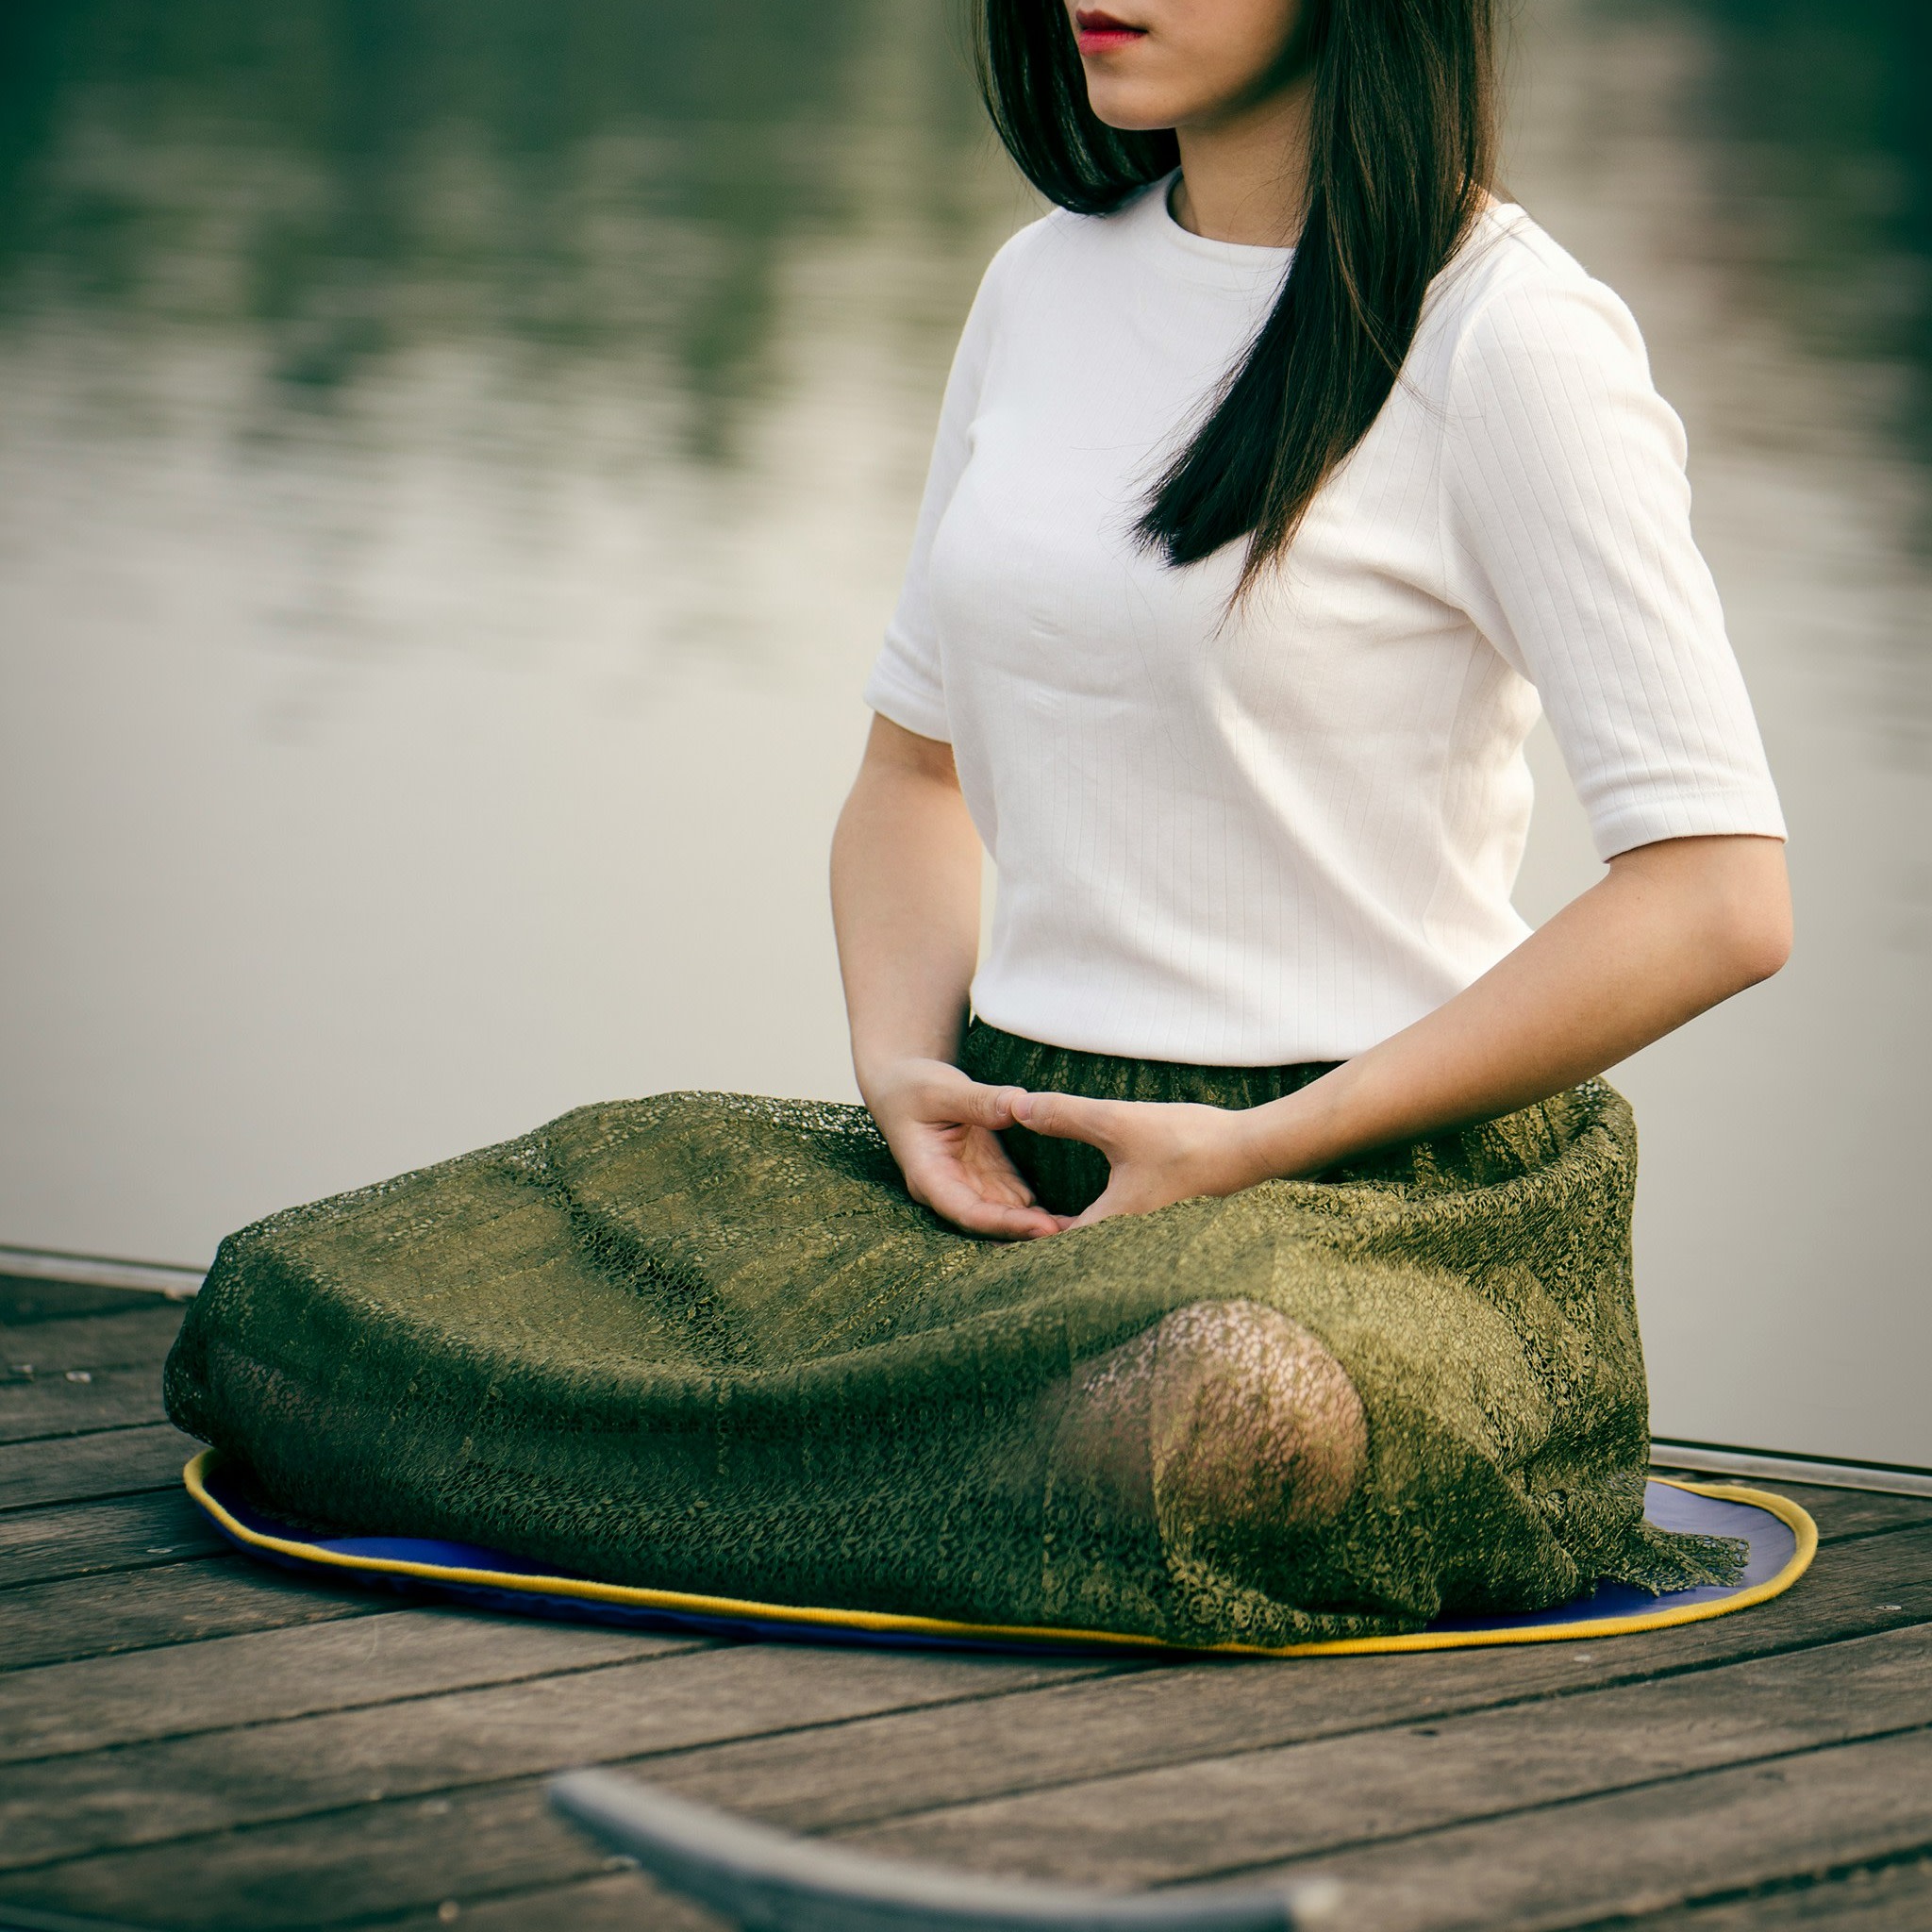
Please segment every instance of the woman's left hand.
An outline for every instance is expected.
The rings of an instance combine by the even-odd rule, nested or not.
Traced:
[[[1012,1118],[1038,1134],[1091,1144],[1108,1158],[1111,1173],[1105,1191],[1068,1225],[1081,1227],[1116,1215],[1148,1212],[1176,1202],[1204,1195],[1228,1195],[1272,1175],[1258,1159],[1242,1112],[1197,1104],[1111,1101],[1056,1093],[1024,1093],[1010,1101]]]

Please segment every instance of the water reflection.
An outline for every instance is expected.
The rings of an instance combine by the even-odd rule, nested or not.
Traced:
[[[65,304],[125,317],[254,325],[279,407],[337,408],[374,363],[425,339],[485,338],[544,362],[655,349],[677,367],[697,448],[723,450],[731,407],[758,385],[774,318],[774,282],[789,237],[850,222],[850,198],[824,151],[851,82],[854,6],[693,8],[666,4],[308,0],[266,10],[229,0],[190,0],[161,10],[136,0],[30,5],[9,10],[16,57],[6,64],[0,116],[16,134],[6,158],[0,289],[15,312]]]
[[[1687,13],[1707,35],[1707,64],[1691,104],[1717,138],[1713,177],[1726,219],[1718,240],[1738,258],[1763,271],[1759,286],[1803,343],[1815,353],[1884,368],[1891,377],[1877,399],[1883,421],[1922,460],[1932,457],[1932,123],[1925,114],[1924,89],[1932,71],[1932,12],[1918,0],[1691,0]],[[1666,21],[1678,8],[1655,7],[1650,17]]]
[[[936,238],[968,232],[981,212],[968,185],[978,139],[940,6],[839,0],[805,10],[772,0],[694,8],[678,0],[303,0],[265,10],[236,0],[191,0],[158,10],[143,0],[25,0],[8,11],[0,71],[0,309],[17,319],[65,309],[129,327],[157,323],[247,327],[258,356],[264,414],[348,409],[385,362],[425,343],[487,342],[524,383],[601,358],[658,361],[659,399],[675,401],[683,447],[704,460],[731,458],[735,419],[771,393],[783,275],[800,242],[850,233],[866,220],[868,193],[889,185]],[[897,132],[890,184],[866,164],[886,127]]]
[[[685,1084],[840,1092],[849,1086],[823,893],[824,843],[864,724],[857,690],[896,586],[951,341],[982,263],[1024,205],[980,139],[941,0],[829,0],[826,6],[303,0],[269,10],[221,1],[31,0],[4,13],[0,283],[0,872],[16,933],[0,1041],[0,1224],[16,1241],[198,1260],[225,1228],[286,1200],[436,1157],[594,1096]]]
[[[983,261],[1029,204],[982,136],[948,0],[20,0],[0,13],[0,884],[12,918],[0,1057],[0,1240],[193,1262],[252,1215],[515,1131],[581,1100],[684,1085],[849,1093],[822,878],[824,838],[865,724],[856,694],[900,569],[951,341]],[[1932,651],[1926,651],[1928,151],[1915,100],[1932,15],[1915,0],[1530,0],[1523,14],[1510,185],[1561,239],[1631,298],[1694,440],[1700,516],[1791,811],[1807,936],[1790,973],[1626,1070],[1645,1127],[1641,1278],[1661,1424],[1674,1433],[1932,1463],[1909,1373],[1932,1341],[1909,1202],[1923,1148],[1932,893],[1919,835],[1931,804]],[[1586,837],[1543,744],[1539,830],[1520,897],[1540,915],[1594,874]]]

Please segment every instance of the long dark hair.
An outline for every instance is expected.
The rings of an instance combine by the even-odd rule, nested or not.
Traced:
[[[1307,0],[1290,57],[1310,86],[1308,197],[1291,272],[1268,318],[1190,442],[1154,487],[1136,534],[1174,566],[1195,561],[1240,537],[1250,540],[1237,597],[1286,549],[1320,485],[1360,441],[1389,396],[1412,341],[1428,285],[1465,239],[1491,178],[1495,147],[1494,0]],[[1091,111],[1074,35],[1060,0],[982,0],[977,48],[980,83],[997,132],[1023,173],[1048,198],[1078,213],[1106,213],[1179,163],[1174,133],[1116,131]]]

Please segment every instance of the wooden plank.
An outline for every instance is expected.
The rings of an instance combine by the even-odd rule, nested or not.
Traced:
[[[1798,1928],[1836,1927],[1836,1932],[1924,1932],[1932,1924],[1932,1858],[1918,1858],[1906,1863],[1855,1870],[1735,1897],[1723,1896],[1627,1923],[1627,1932],[1798,1932]]]
[[[1714,1876],[1736,1890],[1932,1849],[1932,1731],[1915,1732],[1686,1777],[1532,1814],[1492,1819],[1400,1844],[1377,1843],[1282,1868],[1298,1875],[1319,1871],[1342,1881],[1355,1924],[1381,1932],[1549,1932],[1655,1914],[1711,1890]]]
[[[0,1765],[342,1709],[711,1647],[705,1640],[426,1607],[392,1608],[351,1622],[247,1634],[123,1657],[19,1671],[0,1678]]]
[[[0,1588],[132,1569],[145,1569],[195,1555],[209,1555],[228,1549],[179,1487],[150,1493],[0,1515]]]
[[[464,1932],[730,1932],[724,1922],[701,1908],[658,1889],[641,1874],[626,1871],[611,1873],[572,1884],[533,1890],[520,1889],[495,1897],[458,1896],[390,1924],[392,1932],[440,1932],[454,1921]]]
[[[196,1867],[172,1862],[168,1852],[88,1858],[62,1867],[60,1874],[39,1874],[48,1889],[25,1891],[8,1886],[6,1893],[74,1909],[120,1910],[138,1906],[144,1886],[167,1883],[167,1874],[194,1868],[206,1872],[211,1903],[226,1900],[231,1910],[254,1909],[261,1894],[251,1887],[271,1885],[273,1874],[257,1867],[256,1856],[265,1844],[274,1844],[290,1884],[301,1885],[312,1877],[329,1884],[348,1883],[354,1895],[382,1897],[393,1910],[414,1900],[432,1907],[442,1896],[467,1896],[494,1886],[524,1887],[557,1881],[558,1874],[541,1847],[553,1843],[534,1795],[518,1815],[531,1853],[529,1862],[519,1863],[502,1843],[484,1846],[487,1884],[459,1882],[463,1869],[458,1852],[439,1871],[432,1857],[425,1865],[422,1843],[413,1840],[408,1856],[389,1874],[394,1884],[415,1889],[421,1879],[428,1888],[389,1897],[378,1883],[378,1874],[358,1864],[364,1848],[374,1859],[395,1827],[382,1814],[411,1806],[360,1806],[336,1819],[312,1819],[310,1828],[262,1825],[225,1843],[219,1859]],[[268,1763],[247,1755],[264,1738],[285,1733],[299,1744],[294,1756],[325,1765],[344,1758],[343,1740],[314,1724],[298,1724],[241,1735],[241,1751],[212,1764],[184,1757],[179,1746],[112,1754],[115,1757],[148,1758],[148,1771],[120,1794],[122,1803],[132,1811],[167,1799],[163,1787],[192,1783],[212,1774],[225,1784],[236,1777],[275,1780],[278,1798],[293,1797],[284,1752]],[[1150,1674],[1157,1678],[1179,1678],[1231,1687],[1251,1704],[1257,1701],[1262,1680],[1275,1678],[1286,1693],[1283,1705],[1296,1706],[1309,1690],[1327,1681],[1345,1697],[1361,1689],[1360,1670],[1383,1665],[1411,1668],[1445,1664],[1493,1670],[1498,1664],[1519,1660],[1550,1663],[1577,1654],[1572,1646],[1552,1646],[1540,1651],[1446,1654],[1441,1657],[1348,1660],[1275,1668],[1199,1666],[1187,1671]],[[568,1754],[582,1761],[663,1742],[662,1734],[649,1739],[620,1712],[620,1723],[601,1740],[578,1731],[567,1737],[553,1731],[550,1743],[576,1747]],[[819,1739],[817,1759],[821,1784],[828,1789],[827,1809],[837,1809],[836,1793],[857,1725],[842,1724]],[[448,1803],[466,1821],[464,1832],[486,1832],[508,1822],[496,1816],[494,1793],[453,1791],[430,1802]],[[724,1654],[757,1660],[766,1669],[782,1668],[791,1659],[838,1659],[842,1653],[787,1652],[774,1646]],[[1747,1628],[1756,1620],[1769,1617],[1776,1606],[1757,1612],[1660,1636],[1680,1641]],[[498,1771],[514,1769],[514,1758],[496,1746],[503,1740],[475,1726],[463,1749],[485,1757]],[[1044,1702],[1039,1695],[1003,1696],[984,1707],[1005,1720],[1020,1706]],[[656,1758],[646,1768],[649,1775],[668,1781],[667,1771],[697,1759]],[[1138,1709],[1131,1714],[1135,1725],[1164,1722],[1173,1714]],[[768,1698],[758,1716],[768,1725],[788,1716]],[[340,1794],[325,1785],[308,1789],[305,1801],[313,1805]],[[431,1747],[425,1771],[431,1777],[451,1755]],[[1124,1694],[1145,1680],[1130,1676],[1111,1683],[1108,1689]],[[1095,1741],[1104,1752],[1108,1740],[1090,1740],[1085,1770],[1105,1759],[1091,1755]],[[198,1829],[221,1829],[219,1819],[231,1819],[232,1811],[206,1818]],[[45,1794],[58,1810],[71,1800],[58,1790]],[[684,1669],[691,1660],[680,1659],[655,1668],[666,1673]],[[747,1792],[744,1808],[771,1810],[754,1801],[759,1794]],[[230,1856],[239,1856],[245,1849],[241,1870],[229,1872]],[[1057,1722],[1062,1730],[1076,1730],[1063,1711]],[[922,1659],[929,1663],[972,1662],[968,1659]],[[411,1706],[410,1719],[433,1707]],[[908,1771],[915,1758],[908,1753],[900,1762]],[[403,1783],[409,1782],[410,1766],[403,1765]],[[549,1719],[540,1714],[531,1722],[542,1726]],[[202,1740],[201,1745],[219,1745],[221,1740]],[[573,1683],[594,1683],[596,1674]],[[1272,1794],[1271,1808],[1278,1807],[1278,1794]],[[1629,1645],[1652,1641],[1633,1638]],[[394,1740],[407,1749],[407,1738]],[[110,1799],[110,1790],[96,1795]]]
[[[1351,1888],[1339,1924],[1364,1932],[1552,1932],[1707,1893],[1717,1874],[1741,1888],[1831,1866],[1840,1847],[1860,1846],[1874,1862],[1931,1829],[1932,1756],[1921,1734],[1786,1760],[1778,1767],[1744,1767],[1400,1843],[1333,1855],[1286,1869],[1338,1874]],[[165,1899],[168,1924],[191,1931],[314,1926],[316,1896],[328,1898],[330,1924],[395,1920],[425,1932],[443,1900],[459,1903],[459,1927],[496,1902],[488,1928],[615,1930],[631,1899],[656,1903],[629,1874],[598,1882],[608,1864],[547,1809],[538,1785],[512,1783],[278,1824],[213,1840],[200,1838],[91,1857],[0,1879],[0,1898],[52,1909],[153,1920]],[[685,1932],[684,1921],[640,1916],[630,1925]],[[579,1900],[594,1904],[598,1915],[567,1916]]]
[[[15,1767],[0,1776],[0,1870],[355,1805],[800,1726],[832,1724],[909,1705],[986,1696],[1094,1671],[1096,1666],[960,1656],[780,1645],[749,1645],[664,1657],[573,1674],[414,1700],[399,1711],[381,1707],[328,1714]]]
[[[856,1847],[888,1855],[1137,1888],[1308,1857],[1341,1844],[1405,1840],[1491,1815],[1516,1814],[1748,1761],[1767,1761],[1932,1723],[1932,1624],[1643,1683],[1135,1773],[915,1816],[841,1835]]]
[[[652,1765],[650,1776],[681,1793],[803,1829],[823,1829],[1086,1779],[1101,1770],[1148,1769],[1396,1724],[1427,1724],[1444,1715],[1663,1677],[1932,1620],[1932,1527],[1836,1546],[1790,1593],[1749,1611],[1675,1629],[1597,1641],[1291,1662],[1160,1668],[1104,1682],[1047,1688],[989,1703],[895,1714],[848,1724],[841,1733],[837,1766],[828,1766],[816,1738],[784,1736],[716,1746]]]
[[[0,1378],[0,1443],[14,1443],[166,1422],[158,1368],[144,1364],[118,1369],[73,1369]]]
[[[353,1807],[318,1818],[271,1824],[210,1840],[202,1838],[92,1857],[31,1873],[0,1876],[0,1901],[199,1932],[274,1932],[317,1924],[319,1900],[326,1898],[326,1924],[382,1922],[412,1911],[433,1915],[441,1902],[566,1886],[612,1871],[613,1859],[548,1808],[539,1785],[522,1782],[394,1804]],[[647,1918],[631,1932],[658,1932]]]
[[[0,1448],[0,1511],[74,1502],[178,1486],[184,1464],[205,1445],[167,1424],[161,1424],[38,1441],[11,1443]]]
[[[1779,1767],[1784,1782],[1762,1779],[1761,1767],[1694,1780],[1690,1797],[1700,1824],[1672,1832],[1674,1785],[1603,1801],[1579,1827],[1562,1811],[1514,1817],[1485,1826],[1487,1851],[1442,1857],[1442,1842],[1434,1839],[1354,1855],[1378,1886],[1355,1883],[1337,1924],[1373,1932],[1543,1932],[1607,1922],[1600,1905],[1611,1896],[1622,1932],[1788,1932],[1828,1925],[1842,1932],[1920,1932],[1932,1922],[1932,1862],[1888,1865],[1814,1883],[1791,1882],[1808,1855],[1828,1871],[1830,1844],[1865,1830],[1861,1785],[1896,1774],[1889,1751],[1826,1779],[1801,1758]],[[710,1932],[715,1924],[654,1893],[634,1874],[612,1874],[535,1891],[514,1890],[491,1900],[468,1885],[444,1833],[426,1833],[422,1849],[441,1865],[451,1902],[461,1901],[457,1924],[487,1932],[637,1932],[642,1927]],[[1562,1837],[1555,1855],[1540,1851],[1528,1908],[1496,1916],[1490,1893],[1442,1902],[1449,1909],[1389,1914],[1379,1891],[1425,1892],[1442,1862],[1481,1878],[1508,1871],[1555,1824]],[[493,1828],[525,1840],[550,1835],[533,1802],[517,1809],[513,1793],[477,1794],[489,1810],[452,1809],[465,1829]],[[1783,1888],[1653,1914],[1643,1909],[1673,1883],[1694,1896],[1707,1896],[1713,1875],[1779,1867],[1790,1867],[1757,1882]],[[337,1882],[369,1886],[345,1845],[325,1848],[305,1834],[274,1849]],[[1795,1861],[1774,1856],[1789,1840],[1779,1812],[1804,1809],[1823,1797],[1835,1805],[1835,1816],[1811,1830]],[[1568,1849],[1574,1837],[1594,1855],[1604,1885],[1575,1883]],[[399,1932],[421,1932],[448,1922],[431,1906],[398,1922]],[[1657,1860],[1651,1831],[1628,1832],[1630,1812],[1669,1839],[1667,1860]],[[114,1899],[94,1873],[94,1896],[103,1906]],[[512,1879],[513,1872],[492,1857],[492,1878]],[[1334,1857],[1291,1870],[1338,1870]],[[223,1870],[214,1881],[225,1890],[230,1875]],[[1785,1795],[1763,1804],[1766,1788]],[[331,1848],[343,1862],[323,1862]],[[399,1885],[415,1876],[397,1870]]]
[[[48,1320],[20,1328],[0,1323],[0,1372],[47,1374],[70,1371],[126,1367],[147,1364],[158,1370],[179,1330],[184,1306],[150,1297],[135,1297],[147,1305],[115,1315],[95,1314]]]
[[[385,1593],[349,1588],[332,1590],[291,1577],[245,1558],[235,1557],[195,1559],[158,1558],[154,1567],[18,1587],[0,1595],[0,1672],[225,1637],[253,1630],[275,1629],[378,1614],[394,1608],[396,1599]]]
[[[1883,1627],[1924,1615],[1932,1574],[1932,1538],[1922,1536],[1842,1551],[1788,1599],[1733,1618],[1611,1643],[1320,1662],[1298,1666],[1214,1667],[1150,1672],[1107,1687],[1081,1685],[1006,1700],[851,1724],[842,1733],[837,1775],[828,1775],[817,1739],[783,1737],[701,1753],[685,1765],[662,1765],[653,1774],[693,1795],[747,1807],[780,1821],[824,1826],[1084,1776],[1099,1762],[1122,1768],[1200,1757],[1553,1691],[1809,1641],[1851,1628]],[[365,1607],[360,1598],[311,1607],[298,1591],[291,1615],[355,1615]],[[263,1572],[261,1589],[270,1594],[296,1589]],[[1917,1555],[1917,1570],[1873,1560],[1881,1553],[1890,1559]],[[149,1521],[130,1526],[136,1538],[168,1533]],[[1907,1607],[1882,1610],[1880,1590]],[[109,1556],[125,1557],[126,1530]]]

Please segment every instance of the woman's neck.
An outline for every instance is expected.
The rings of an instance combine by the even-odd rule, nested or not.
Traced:
[[[1249,245],[1290,247],[1297,242],[1305,216],[1307,188],[1310,89],[1305,82],[1214,119],[1175,129],[1182,167],[1169,205],[1175,219],[1185,229],[1208,239]]]

